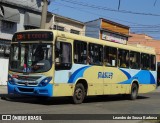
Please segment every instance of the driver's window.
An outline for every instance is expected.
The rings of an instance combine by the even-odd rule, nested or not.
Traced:
[[[71,67],[72,58],[71,55],[72,53],[71,48],[71,44],[69,43],[57,41],[55,47],[55,62],[56,68],[57,70],[62,69],[70,69]]]

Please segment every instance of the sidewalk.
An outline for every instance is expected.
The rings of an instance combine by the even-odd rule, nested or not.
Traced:
[[[0,84],[0,94],[7,94],[7,86],[2,85],[2,87]]]

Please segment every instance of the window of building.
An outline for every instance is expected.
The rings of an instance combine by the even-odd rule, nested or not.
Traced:
[[[133,69],[140,69],[140,53],[132,51],[130,51],[130,68]]]
[[[87,43],[82,41],[74,41],[74,63],[81,64],[87,64]]]
[[[104,52],[104,65],[107,66],[116,67],[117,65],[116,61],[117,63],[117,48],[111,47],[105,47]]]
[[[66,70],[71,69],[72,65],[72,55],[71,44],[69,43],[64,42],[56,41],[55,52],[55,66],[56,70]]]
[[[141,56],[141,69],[148,70],[150,69],[150,55],[148,54],[142,53]]]
[[[16,23],[8,21],[6,21],[2,20],[1,25],[1,30],[12,30],[14,27]]]
[[[36,29],[38,29],[38,27],[30,26],[25,26],[25,30]]]
[[[120,49],[118,51],[118,66],[124,68],[128,68],[129,66],[129,51],[128,50]]]
[[[70,32],[70,33],[77,34],[79,35],[80,33],[80,31],[75,30],[71,29]]]
[[[103,61],[103,46],[102,45],[94,44],[90,43],[89,46],[89,64],[102,65]]]
[[[64,31],[64,27],[56,25],[55,24],[53,29],[56,30]]]
[[[0,57],[7,58],[9,57],[10,50],[10,46],[4,45],[0,45]]]
[[[151,55],[151,70],[156,70],[156,56],[155,55]]]

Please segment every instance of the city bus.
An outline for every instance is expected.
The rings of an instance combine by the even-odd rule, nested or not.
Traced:
[[[46,30],[39,29],[35,30],[29,30],[15,33],[12,40],[11,44],[9,64],[8,87],[8,94],[17,94],[34,96],[43,97],[71,97],[73,103],[78,104],[82,103],[85,97],[89,96],[100,95],[111,95],[122,94],[128,97],[132,100],[137,98],[138,94],[142,93],[146,93],[155,90],[157,83],[156,79],[157,75],[156,68],[156,60],[155,51],[151,49],[141,48],[102,40],[84,36],[78,35],[56,30]]]

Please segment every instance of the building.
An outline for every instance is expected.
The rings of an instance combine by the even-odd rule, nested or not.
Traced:
[[[0,85],[4,85],[8,84],[6,83],[8,75],[8,58],[10,51],[9,49],[12,37],[15,32],[23,30],[30,29],[38,28],[40,27],[41,15],[41,8],[42,10],[41,4],[41,0],[0,0],[0,64]]]
[[[72,33],[80,35],[85,35],[85,24],[82,22],[66,17],[55,14],[48,12],[46,26],[47,29],[59,30]]]
[[[128,39],[129,35],[129,27],[112,21],[102,18],[101,18],[91,21],[85,23],[86,27],[86,34],[85,32],[86,36],[87,36],[100,39],[113,42],[117,43],[126,44],[127,44]]]
[[[13,34],[18,31],[29,29],[39,28],[40,27],[41,13],[41,8],[42,10],[41,4],[41,0],[0,0],[0,57],[8,56],[9,52],[9,47]]]
[[[137,34],[131,33],[130,36],[131,36],[128,41],[128,44],[131,45],[138,45],[145,46],[147,48],[154,48],[156,52],[156,56],[157,62],[160,62],[160,40],[156,40],[149,36],[144,34]]]

